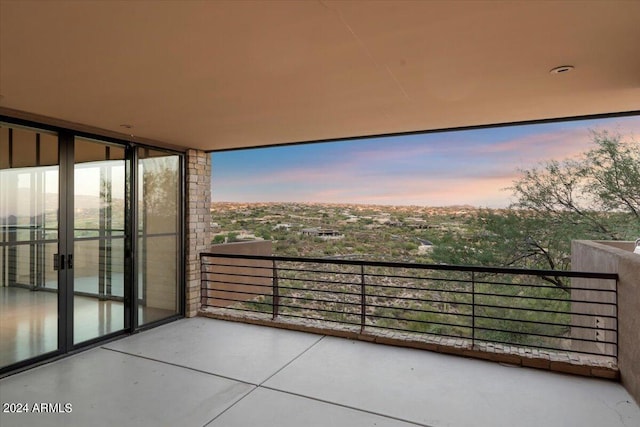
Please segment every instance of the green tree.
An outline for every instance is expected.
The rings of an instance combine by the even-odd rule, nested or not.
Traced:
[[[619,134],[613,134],[604,131],[592,133],[594,146],[579,158],[560,161],[550,161],[530,170],[524,170],[511,188],[517,200],[511,207],[530,211],[548,218],[549,223],[560,222],[563,227],[577,227],[594,238],[611,239],[629,239],[638,233],[640,226],[640,143],[633,141],[624,142]]]
[[[625,240],[635,239],[640,233],[640,144],[635,141],[624,142],[620,135],[603,132],[592,132],[593,147],[576,159],[552,160],[528,170],[523,170],[510,188],[516,200],[509,210],[498,211],[490,210],[481,211],[477,216],[466,220],[466,232],[445,234],[437,241],[433,253],[433,261],[455,264],[495,265],[545,269],[569,269],[571,240],[578,239]],[[546,280],[560,287],[565,287],[564,280],[550,277]]]

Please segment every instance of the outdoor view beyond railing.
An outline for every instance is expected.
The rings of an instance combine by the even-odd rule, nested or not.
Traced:
[[[347,325],[360,332],[371,333],[386,331],[418,334],[426,339],[451,338],[465,340],[472,347],[489,343],[550,351],[564,351],[617,358],[617,274],[484,267],[360,261],[349,260],[205,253],[201,255],[202,293],[202,309],[250,315],[307,322]],[[555,283],[572,283],[564,288]]]

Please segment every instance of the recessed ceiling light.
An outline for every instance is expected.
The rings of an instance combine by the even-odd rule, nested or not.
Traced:
[[[121,127],[125,129],[131,129],[134,127],[130,124],[120,124],[120,128]]]
[[[570,65],[562,65],[564,66],[559,66],[554,68],[549,71],[552,74],[560,74],[569,72],[573,70],[574,70],[575,67]]]

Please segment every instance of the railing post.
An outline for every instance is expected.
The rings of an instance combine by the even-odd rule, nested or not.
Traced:
[[[360,332],[363,333],[365,328],[366,320],[366,287],[365,283],[364,264],[361,264],[361,269],[360,273],[361,277],[361,309]]]
[[[275,258],[272,262],[272,317],[274,321],[279,315],[279,289],[277,267]]]
[[[475,346],[475,337],[476,333],[475,324],[475,314],[476,309],[475,300],[475,272],[473,271],[471,272],[472,292],[472,350]]]
[[[615,355],[616,364],[618,363],[619,343],[619,322],[618,299],[618,283],[619,279],[617,278],[614,283],[614,287],[615,307],[614,306],[615,314],[615,346],[614,351],[615,351],[614,355]]]
[[[206,309],[208,292],[206,281],[207,277],[205,271],[205,260],[203,254],[200,254],[199,259],[200,257],[200,279],[201,287],[200,291],[201,303],[200,310]]]

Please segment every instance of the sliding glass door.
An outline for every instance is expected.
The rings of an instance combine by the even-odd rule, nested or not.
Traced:
[[[138,166],[138,244],[137,248],[138,278],[138,324],[142,325],[179,314],[180,252],[180,160],[179,156],[157,150],[141,149],[139,153]]]
[[[179,315],[182,307],[183,262],[182,237],[182,158],[174,153],[78,136],[66,131],[52,132],[0,122],[0,372],[11,370]]]
[[[58,152],[58,139],[57,134],[22,128],[13,128],[0,123],[0,368],[9,365],[56,351],[59,345],[58,324],[58,276],[53,267],[53,257],[58,249],[59,226],[58,212],[59,175]]]
[[[73,343],[76,344],[125,329],[124,299],[125,293],[125,259],[124,255],[125,243],[125,151],[123,147],[83,138],[75,138],[74,153],[73,253],[67,256],[72,257],[73,275]]]

